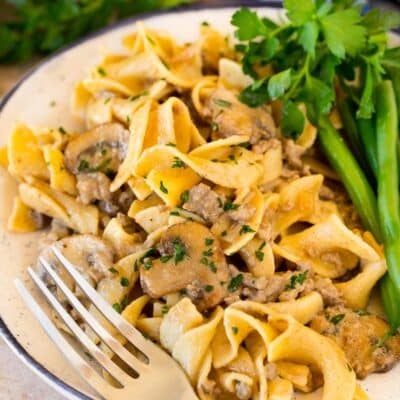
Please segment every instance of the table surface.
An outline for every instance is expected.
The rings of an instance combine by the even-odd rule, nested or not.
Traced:
[[[18,359],[0,338],[0,400],[63,400],[64,398],[46,384],[40,380],[38,376],[27,367]],[[23,73],[33,65],[20,65],[0,66],[0,98],[9,90]],[[388,2],[382,1],[371,1],[373,5],[392,7]]]

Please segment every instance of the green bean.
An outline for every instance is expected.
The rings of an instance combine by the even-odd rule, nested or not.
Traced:
[[[364,171],[368,171],[367,176],[369,178],[373,178],[372,172],[364,155],[362,150],[363,146],[355,118],[356,111],[350,98],[345,98],[338,103],[339,112],[343,123],[346,136],[348,142],[353,154]]]
[[[399,291],[392,280],[387,273],[381,280],[381,296],[385,311],[390,323],[391,327],[391,331],[394,332],[400,325]]]
[[[376,118],[378,169],[378,209],[384,241],[385,253],[388,266],[389,277],[393,281],[393,285],[400,291],[400,214],[399,210],[398,171],[397,146],[398,136],[398,120],[396,100],[393,85],[391,81],[385,80],[378,84],[376,91]]]
[[[381,240],[380,226],[379,222],[375,195],[365,175],[345,143],[344,140],[334,127],[327,116],[322,116],[319,120],[319,141],[324,152],[331,164],[339,175],[355,206],[363,222],[365,227],[373,233],[377,240]]]
[[[376,148],[376,135],[374,123],[374,119],[357,119],[357,126],[365,155],[368,161],[369,166],[375,177],[377,177],[378,171],[377,159]]]

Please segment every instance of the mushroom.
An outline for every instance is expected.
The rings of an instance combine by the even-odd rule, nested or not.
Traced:
[[[114,256],[114,251],[107,243],[100,238],[93,235],[86,234],[82,235],[75,235],[66,237],[56,242],[56,246],[60,249],[67,259],[73,263],[91,285],[96,287],[99,281],[107,276],[111,276]],[[54,266],[62,279],[71,289],[76,291],[77,295],[81,297],[81,292],[75,285],[75,283],[71,276],[64,270],[56,260],[49,246],[43,249],[41,255]],[[56,292],[61,301],[64,297],[60,291]],[[50,287],[51,283],[48,276],[44,276]]]
[[[108,172],[116,172],[121,161],[125,158],[129,136],[129,131],[124,128],[121,124],[115,123],[107,123],[98,126],[91,130],[77,136],[69,142],[65,150],[65,163],[68,169],[74,173],[102,172],[108,174]]]
[[[217,238],[213,236],[208,228],[199,223],[189,221],[170,226],[163,234],[158,247],[161,257],[154,260],[144,258],[140,269],[140,279],[143,290],[153,298],[158,298],[170,293],[182,290],[190,297],[201,311],[214,306],[221,302],[227,294],[227,288],[230,278],[230,273],[222,250]]]

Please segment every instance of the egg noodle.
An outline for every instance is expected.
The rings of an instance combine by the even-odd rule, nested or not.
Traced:
[[[61,129],[35,129],[19,122],[11,133],[6,148],[0,150],[0,163],[19,181],[19,190],[7,225],[11,232],[33,232],[51,224],[41,253],[51,258],[47,245],[54,241],[116,310],[147,337],[160,345],[182,366],[201,399],[290,400],[296,391],[306,393],[322,388],[322,400],[358,400],[368,398],[355,380],[372,372],[388,370],[400,357],[400,342],[397,334],[386,338],[389,327],[383,319],[366,311],[372,289],[387,270],[382,250],[370,233],[363,230],[335,173],[319,157],[315,146],[316,130],[308,121],[302,134],[295,141],[281,136],[279,126],[281,107],[278,101],[253,109],[239,102],[237,94],[252,81],[243,72],[230,40],[206,24],[202,24],[198,41],[182,45],[165,33],[153,31],[138,22],[136,32],[124,38],[125,54],[108,54],[90,75],[76,85],[72,101],[73,111],[84,119],[88,131],[77,133]],[[107,329],[123,342],[119,335],[86,300],[64,272],[63,278]],[[110,358],[113,354],[87,326],[85,330]],[[266,65],[260,73],[267,76],[271,68]],[[330,119],[341,125],[335,112]]]

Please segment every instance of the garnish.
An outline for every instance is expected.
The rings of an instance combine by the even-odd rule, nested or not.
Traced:
[[[97,70],[98,74],[102,76],[106,76],[106,72],[102,67],[98,67]]]
[[[174,162],[173,160],[172,168],[185,168],[186,166],[186,164],[180,159],[178,157],[174,157]]]
[[[160,181],[160,185],[159,187],[162,192],[166,194],[168,194],[168,190],[164,185],[163,181]]]
[[[232,103],[226,100],[222,99],[214,99],[213,102],[217,105],[221,107],[227,108],[231,107]]]
[[[255,252],[255,255],[257,259],[261,262],[264,260],[264,252],[262,250],[265,246],[266,245],[265,240]]]
[[[121,286],[126,287],[130,286],[129,285],[129,281],[128,278],[124,277],[121,277],[120,282]]]
[[[214,290],[214,286],[210,285],[206,285],[204,288],[207,293],[208,293]]]
[[[223,205],[223,209],[224,211],[237,210],[239,208],[239,204],[234,204],[234,203],[230,201],[226,201]]]
[[[114,303],[112,306],[115,311],[119,313],[121,313],[121,307],[119,303]]]
[[[180,199],[182,203],[184,203],[188,202],[189,198],[189,191],[185,190],[187,191],[182,192],[180,196]]]
[[[237,290],[242,283],[243,281],[243,274],[239,274],[232,278],[228,285],[228,290],[229,292],[233,292]]]
[[[334,316],[330,319],[330,322],[334,324],[335,325],[336,325],[344,319],[345,315],[343,314],[338,314]]]
[[[239,234],[241,235],[243,234],[255,232],[255,230],[253,230],[249,225],[244,224],[241,228]]]
[[[173,243],[174,255],[174,264],[176,265],[184,259],[187,254],[186,248],[185,246],[180,239],[174,239]]]
[[[114,274],[119,272],[113,267],[112,267],[108,269],[110,270],[109,271]]]
[[[231,328],[234,335],[237,335],[239,330],[238,327],[234,326],[231,327]]]
[[[210,246],[214,243],[214,239],[210,238],[206,238],[205,240],[205,244],[206,246]]]
[[[61,125],[58,129],[59,132],[64,135],[68,133],[66,131]]]
[[[290,278],[290,283],[286,285],[285,290],[288,290],[295,289],[296,286],[304,283],[307,277],[308,273],[307,269],[306,271],[305,271],[301,273],[292,275]]]

